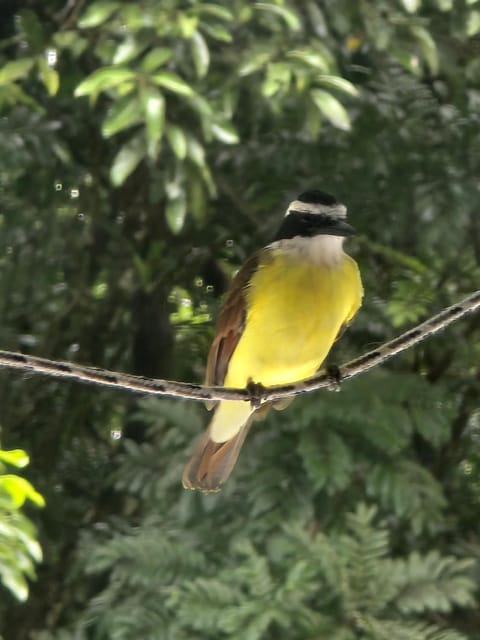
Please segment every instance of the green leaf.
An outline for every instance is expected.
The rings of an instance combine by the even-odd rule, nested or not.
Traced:
[[[351,128],[350,120],[348,114],[342,104],[333,96],[331,94],[319,89],[311,89],[310,95],[314,103],[326,118],[337,128],[347,131]]]
[[[120,131],[128,128],[140,122],[142,118],[142,111],[140,102],[137,96],[128,95],[123,98],[115,102],[102,124],[102,134],[105,138],[109,138]]]
[[[123,2],[121,8],[120,17],[127,30],[134,32],[144,29],[146,27],[152,27],[154,23],[153,17],[150,11],[145,11],[144,7],[139,3],[127,3]]]
[[[209,50],[204,38],[198,30],[193,35],[191,41],[191,48],[194,65],[198,77],[204,77],[207,73],[209,67],[210,59]]]
[[[293,10],[288,8],[284,6],[271,4],[262,2],[257,2],[254,4],[254,8],[274,14],[282,18],[289,28],[293,31],[297,31],[301,29],[301,23],[299,18]]]
[[[150,86],[141,91],[141,96],[146,125],[147,143],[147,152],[150,158],[156,159],[158,155],[160,142],[163,134],[165,118],[165,100],[160,91],[154,87]]]
[[[192,88],[179,76],[175,73],[168,71],[163,71],[152,76],[152,80],[159,85],[171,91],[180,95],[189,96],[193,94]]]
[[[316,77],[316,79],[320,84],[329,88],[336,89],[341,92],[345,93],[354,97],[358,96],[358,91],[354,85],[350,82],[344,78],[338,76],[322,74]]]
[[[189,135],[187,138],[187,152],[189,157],[197,166],[201,167],[205,166],[205,149],[197,139],[193,136]]]
[[[182,128],[178,126],[170,123],[166,125],[166,135],[169,143],[176,157],[182,160],[186,157],[187,151],[187,140]]]
[[[22,506],[27,499],[28,499],[38,506],[44,506],[45,502],[43,496],[38,492],[34,488],[27,480],[19,476],[11,474],[0,475],[0,488],[6,491],[10,496],[15,507],[18,508]]]
[[[421,5],[422,1],[423,0],[402,0],[402,3],[407,12],[412,14],[417,12]]]
[[[34,58],[23,58],[18,60],[14,60],[9,62],[0,68],[0,85],[10,83],[19,79],[25,78],[28,74],[34,63]]]
[[[234,17],[233,13],[227,8],[216,4],[204,3],[202,2],[196,9],[199,14],[205,13],[226,21],[233,21]]]
[[[90,95],[94,98],[102,91],[114,88],[123,83],[134,79],[135,75],[133,71],[127,68],[121,67],[104,67],[95,71],[82,81],[75,90],[74,97],[78,97]]]
[[[186,202],[184,197],[181,196],[173,200],[170,200],[167,204],[165,212],[166,221],[172,233],[177,234],[183,229],[186,213]]]
[[[210,124],[210,128],[213,134],[217,139],[226,144],[237,144],[239,141],[239,137],[237,131],[231,123],[224,121],[217,121]]]
[[[119,44],[113,56],[112,61],[114,65],[123,64],[133,59],[144,49],[146,45],[142,42],[137,40],[134,37],[130,36],[123,41]]]
[[[322,122],[322,118],[317,108],[310,100],[306,105],[306,117],[305,126],[312,140],[317,140],[321,129]]]
[[[297,60],[310,67],[314,68],[327,73],[330,69],[331,65],[328,57],[318,50],[308,49],[296,49],[288,52],[286,57]]]
[[[210,197],[215,197],[217,192],[215,183],[214,182],[209,168],[206,162],[205,153],[205,149],[198,140],[198,139],[191,135],[187,135],[187,155],[198,168],[201,176],[208,190]]]
[[[14,466],[18,468],[22,468],[28,465],[29,461],[29,457],[27,453],[23,450],[19,449],[9,450],[4,450],[0,449],[0,460],[10,465]]]
[[[26,601],[28,596],[28,585],[21,572],[10,566],[7,566],[2,563],[0,566],[0,580],[9,591],[21,602]]]
[[[130,141],[123,145],[115,157],[110,170],[110,179],[115,186],[119,186],[123,184],[128,176],[134,171],[145,155],[145,146],[141,137],[137,135],[130,140]]]
[[[468,37],[472,37],[478,34],[480,30],[480,11],[471,11],[469,15],[467,20],[466,31]]]
[[[109,0],[100,0],[90,5],[78,21],[78,26],[81,28],[90,28],[99,26],[103,23],[113,14],[115,10],[119,8],[120,4],[117,2]]]
[[[190,39],[193,35],[197,28],[198,24],[198,17],[194,15],[189,14],[181,11],[177,13],[177,24],[181,37],[186,39]]]
[[[390,51],[391,54],[403,67],[416,76],[421,76],[421,69],[417,55],[412,54],[411,48],[406,48],[404,49],[396,47],[393,47]]]
[[[273,56],[273,53],[270,47],[260,47],[256,49],[248,52],[248,55],[244,61],[239,64],[238,71],[239,76],[246,76],[251,74],[266,66]]]
[[[411,34],[416,38],[420,45],[423,55],[430,70],[433,75],[437,75],[439,67],[438,54],[436,45],[430,33],[424,28],[420,26],[415,25],[410,28]]]
[[[60,78],[58,72],[54,69],[49,66],[43,55],[41,55],[37,60],[41,78],[44,85],[47,91],[50,96],[54,96],[58,91]]]
[[[189,209],[191,210],[194,220],[200,225],[204,224],[208,210],[206,193],[202,181],[198,177],[192,176],[188,182],[188,191]]]
[[[22,37],[27,41],[29,50],[38,53],[47,46],[48,38],[45,27],[36,11],[32,9],[22,9],[16,14],[18,31],[22,33]]]
[[[291,78],[291,71],[289,66],[284,63],[269,63],[267,69],[266,77],[261,87],[262,93],[265,97],[270,97],[281,90],[288,91]]]
[[[453,7],[453,0],[436,0],[436,4],[439,10],[442,11],[450,11]]]
[[[315,490],[325,489],[327,493],[333,494],[337,491],[344,490],[352,479],[352,454],[342,438],[334,432],[317,433],[313,429],[302,432],[299,443],[298,450],[300,454],[308,476]]]
[[[202,30],[213,39],[218,41],[230,43],[233,39],[231,32],[223,26],[218,24],[210,23],[202,23]]]
[[[173,53],[171,49],[163,47],[159,47],[152,50],[143,57],[140,64],[141,68],[145,71],[150,72],[155,70],[166,62],[172,57]]]

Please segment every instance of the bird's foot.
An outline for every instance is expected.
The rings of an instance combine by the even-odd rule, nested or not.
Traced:
[[[246,387],[250,400],[251,405],[253,409],[258,409],[262,403],[263,397],[265,393],[265,387],[261,383],[255,382],[250,378]]]
[[[341,373],[339,367],[336,365],[330,365],[326,367],[327,379],[327,389],[330,391],[339,392],[341,389]]]

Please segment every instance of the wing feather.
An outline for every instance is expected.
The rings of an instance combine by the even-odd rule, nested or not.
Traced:
[[[206,370],[206,385],[223,385],[231,357],[241,337],[245,326],[247,302],[246,298],[248,287],[252,275],[258,267],[259,261],[258,254],[255,254],[246,262],[234,278],[230,286],[225,300],[220,311],[216,327],[216,333],[209,352]]]

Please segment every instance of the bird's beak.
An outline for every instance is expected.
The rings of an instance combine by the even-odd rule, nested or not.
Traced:
[[[348,223],[346,221],[337,219],[327,226],[322,226],[319,230],[319,234],[330,235],[342,237],[350,236],[356,233],[355,229]]]

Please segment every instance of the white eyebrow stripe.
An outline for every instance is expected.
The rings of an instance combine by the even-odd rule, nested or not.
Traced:
[[[319,203],[315,203],[303,202],[298,200],[294,200],[289,205],[286,212],[286,216],[293,212],[317,214],[327,214],[337,218],[347,218],[347,208],[341,203],[336,203],[332,205],[327,205]]]

